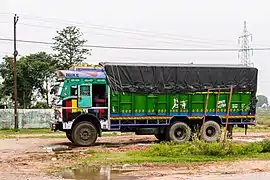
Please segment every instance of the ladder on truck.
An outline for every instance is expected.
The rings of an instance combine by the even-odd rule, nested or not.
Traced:
[[[210,93],[211,91],[215,91],[218,90],[218,95],[216,105],[216,116],[218,112],[218,102],[220,98],[220,94],[221,90],[230,90],[229,101],[227,106],[226,121],[225,125],[224,140],[225,142],[227,139],[227,133],[229,117],[230,113],[230,109],[232,100],[233,87],[232,86],[229,88],[216,88],[208,89],[206,98],[204,112],[202,124],[202,128],[201,129],[203,130],[204,129],[204,125],[205,123],[208,110],[208,106]],[[203,131],[201,131],[201,137],[203,132]]]

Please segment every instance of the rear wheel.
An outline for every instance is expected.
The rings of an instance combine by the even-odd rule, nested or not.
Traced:
[[[74,142],[72,138],[72,131],[66,131],[66,136],[70,142],[71,141],[73,144]]]
[[[79,123],[75,125],[72,131],[72,139],[76,145],[83,146],[89,146],[95,143],[95,142],[97,138],[97,131],[96,127],[90,122],[84,121],[83,122],[79,122]]]
[[[177,122],[175,123],[169,128],[168,132],[168,136],[170,140],[176,143],[184,143],[188,141],[191,137],[191,130],[190,128],[186,123],[182,122]]]
[[[202,137],[201,137],[204,141],[208,142],[212,142],[219,141],[221,137],[221,129],[218,123],[214,121],[206,121],[204,125],[204,129],[201,129],[202,133]]]

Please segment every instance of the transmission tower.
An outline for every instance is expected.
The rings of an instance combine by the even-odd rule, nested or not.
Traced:
[[[249,66],[253,66],[253,64],[250,59],[250,53],[251,49],[250,47],[250,43],[252,40],[252,34],[248,32],[246,24],[246,21],[244,21],[244,24],[243,35],[238,38],[238,42],[241,46],[241,50],[240,48],[238,57],[243,65]]]

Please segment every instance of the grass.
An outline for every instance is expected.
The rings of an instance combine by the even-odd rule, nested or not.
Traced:
[[[265,140],[261,142],[247,143],[241,143],[225,142],[227,143],[219,142],[207,143],[202,141],[196,140],[192,142],[187,142],[183,144],[165,143],[157,144],[152,146],[150,149],[143,153],[144,156],[149,156],[172,157],[178,157],[184,155],[201,155],[217,157],[239,156],[240,155],[250,155],[258,153],[265,153],[270,152],[270,140]]]
[[[254,126],[248,126],[248,130],[246,131],[251,132],[270,132],[270,127],[267,125],[258,125]],[[233,128],[233,132],[244,132],[245,130],[244,128],[240,128],[236,126]]]
[[[64,133],[60,133],[58,132],[57,134],[49,129],[45,129],[46,128],[42,129],[20,129],[16,130],[12,129],[4,129],[0,130],[0,139],[11,138],[61,138],[65,137]]]
[[[84,163],[89,164],[112,164],[131,163],[129,164],[138,163],[143,163],[147,162],[158,163],[191,163],[202,162],[225,161],[229,161],[243,159],[257,159],[270,160],[270,140],[265,140],[261,142],[251,143],[236,143],[228,142],[224,144],[222,143],[207,143],[200,141],[188,142],[184,144],[165,143],[155,144],[146,150],[123,152],[96,152],[92,150],[88,152],[90,157],[86,159]]]
[[[56,133],[50,130],[51,129],[47,129],[43,128],[45,129],[20,129],[16,130],[12,129],[4,129],[0,130],[0,135],[9,135],[24,134],[51,134]]]
[[[257,110],[257,117],[256,115],[257,123],[260,125],[265,125],[269,127],[270,127],[270,110]]]
[[[0,131],[0,139],[11,138],[40,138],[44,139],[57,138],[66,138],[66,137],[65,133],[60,131],[56,132],[52,131],[49,129],[20,129],[16,130],[12,129],[3,129],[1,130]],[[119,136],[123,136],[132,135],[135,133],[127,133],[111,132],[107,132],[102,134],[103,137]]]
[[[34,138],[45,139],[60,138],[66,138],[66,136],[64,135],[59,134],[61,135],[45,135],[37,136],[39,135],[34,136],[36,135],[32,136],[28,135],[23,136],[9,135],[0,135],[0,139],[16,139],[14,138],[19,139],[23,139]]]

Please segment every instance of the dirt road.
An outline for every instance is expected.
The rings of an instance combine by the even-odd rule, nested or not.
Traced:
[[[49,175],[54,170],[63,166],[64,165],[71,165],[82,160],[88,155],[86,151],[90,148],[73,148],[65,153],[57,154],[44,147],[50,147],[56,145],[67,145],[72,147],[72,145],[67,139],[57,138],[46,139],[42,138],[24,138],[15,139],[0,139],[0,180],[17,180],[21,179],[36,180],[42,179],[47,180],[61,179],[62,178]],[[270,161],[242,161],[240,162],[228,162],[204,163],[195,165],[181,164],[159,165],[148,163],[143,164],[136,167],[132,167],[131,171],[126,173],[126,175],[138,177],[141,179],[194,179],[214,179],[222,175],[226,174],[226,178],[232,178],[240,174],[254,172],[260,173],[263,172],[270,172]],[[99,148],[106,149],[111,151],[130,150],[138,149],[142,148],[141,143],[149,143],[157,140],[152,136],[132,136],[103,137],[98,139],[96,146],[92,147],[97,149]],[[243,133],[235,133],[235,141],[258,141],[264,138],[270,137],[270,133],[249,133],[248,136],[244,136]],[[249,176],[255,177],[256,173]],[[266,173],[265,177],[270,177]],[[126,167],[128,170],[130,167]]]

